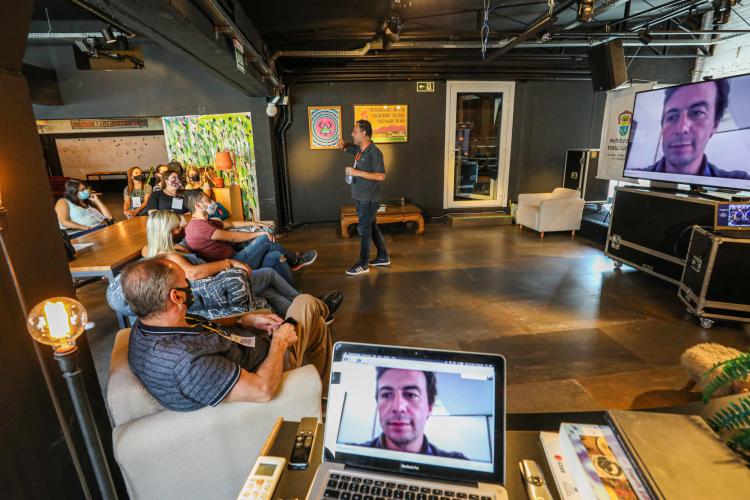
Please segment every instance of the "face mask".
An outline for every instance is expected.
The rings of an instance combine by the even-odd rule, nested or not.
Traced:
[[[217,212],[218,206],[216,202],[211,202],[206,208],[207,214],[209,215],[213,215]]]
[[[142,182],[144,179],[144,177],[141,173],[140,175],[136,175],[132,177],[134,181],[137,181]]]
[[[194,175],[190,177],[191,181],[196,182],[198,182],[200,180],[200,176],[198,175]]]
[[[194,296],[190,287],[188,285],[187,287],[175,288],[175,290],[183,291],[186,295],[185,300],[185,304],[188,310],[189,309],[191,308],[195,301]]]
[[[177,189],[182,189],[183,185],[181,181],[178,179],[170,179],[168,182],[168,183],[172,188]]]
[[[85,200],[89,199],[90,195],[91,194],[89,190],[85,190],[83,191],[79,191],[78,194],[78,198],[81,200]]]

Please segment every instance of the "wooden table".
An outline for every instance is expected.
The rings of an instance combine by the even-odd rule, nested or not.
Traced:
[[[376,216],[376,224],[383,224],[399,222],[417,222],[417,228],[416,234],[424,234],[424,220],[421,209],[413,204],[407,204],[403,206],[387,206],[385,212],[379,212]],[[342,206],[340,213],[340,217],[341,233],[344,238],[349,238],[348,229],[350,225],[358,223],[358,218],[355,206]]]
[[[78,244],[89,243],[93,245],[77,252],[74,259],[68,263],[72,278],[103,277],[113,279],[116,272],[130,262],[140,257],[142,247],[147,243],[146,229],[147,217],[138,216],[112,225],[74,239],[71,243]],[[124,320],[118,313],[118,321],[121,327],[125,326]]]
[[[87,182],[91,181],[95,178],[100,182],[103,180],[102,177],[112,177],[119,178],[123,177],[127,178],[127,171],[105,171],[101,172],[94,172],[86,174]]]

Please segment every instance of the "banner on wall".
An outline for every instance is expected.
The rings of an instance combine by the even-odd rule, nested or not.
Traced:
[[[399,105],[354,105],[354,121],[362,119],[367,120],[371,123],[373,131],[372,141],[375,143],[403,143],[407,142],[408,136],[408,106],[404,104]]]
[[[632,84],[629,88],[608,91],[604,113],[600,144],[600,155],[596,177],[600,179],[633,182],[622,176],[627,151],[628,139],[632,122],[633,109],[635,94],[640,91],[651,90],[654,86],[655,82]]]

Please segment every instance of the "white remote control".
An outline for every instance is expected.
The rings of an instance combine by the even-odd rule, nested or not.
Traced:
[[[552,500],[553,498],[548,488],[542,471],[537,462],[530,460],[524,460],[518,463],[525,485],[529,500]]]
[[[285,468],[287,462],[285,458],[269,456],[259,456],[240,493],[237,498],[239,500],[270,500],[273,496],[275,490],[281,475]]]

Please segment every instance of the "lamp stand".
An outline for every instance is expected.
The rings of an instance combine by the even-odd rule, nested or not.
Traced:
[[[54,357],[58,363],[65,379],[94,472],[103,500],[116,500],[117,497],[108,464],[86,392],[78,362],[78,349],[75,345],[55,350]]]

